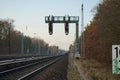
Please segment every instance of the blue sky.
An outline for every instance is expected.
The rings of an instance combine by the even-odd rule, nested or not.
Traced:
[[[69,33],[69,35],[65,35],[64,30],[64,24],[54,24],[53,28],[53,35],[49,35],[48,30],[48,24],[45,23],[45,16],[53,15],[58,16],[70,15],[71,16],[80,16],[81,18],[81,5],[83,2],[84,6],[84,23],[85,25],[89,24],[89,23],[92,19],[94,15],[93,14],[91,11],[101,0],[0,0],[0,19],[7,19],[9,18],[14,20],[15,29],[16,29],[22,32],[26,35],[33,37],[37,37],[42,39],[44,40],[51,45],[56,45],[63,49],[68,49],[70,44],[75,40],[75,24],[70,24]],[[80,23],[79,22],[79,27],[81,27],[81,23]],[[82,28],[79,28],[79,34],[81,29]],[[26,31],[26,27],[27,25],[28,29]],[[36,35],[33,34],[36,33]],[[81,19],[80,21],[81,22]]]

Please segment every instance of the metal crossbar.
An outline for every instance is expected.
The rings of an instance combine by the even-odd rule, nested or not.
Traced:
[[[65,23],[66,22],[71,23],[75,23],[79,22],[79,16],[45,16],[45,22],[48,23],[50,22],[55,23]]]

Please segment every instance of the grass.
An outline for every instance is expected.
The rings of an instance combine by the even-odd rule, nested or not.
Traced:
[[[114,75],[112,74],[112,70],[110,66],[106,66],[96,61],[91,59],[92,60],[86,59],[78,59],[80,60],[75,60],[76,62],[84,72],[84,73],[88,78],[90,80],[120,80],[120,75]]]

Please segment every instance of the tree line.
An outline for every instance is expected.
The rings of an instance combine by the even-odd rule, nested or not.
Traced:
[[[94,9],[93,12],[94,10],[94,17],[92,21],[91,21],[89,25],[87,25],[86,29],[82,34],[84,33],[85,37],[85,50],[86,58],[90,59],[94,59],[100,62],[104,63],[111,64],[112,58],[112,45],[119,45],[120,43],[120,1],[118,0],[104,0],[98,4]],[[80,39],[81,41],[81,35],[79,40],[81,43]]]
[[[42,39],[32,38],[28,36],[26,36],[22,33],[21,32],[14,29],[15,26],[13,25],[14,21],[15,20],[7,19],[5,20],[1,19],[0,22],[0,55],[15,54],[21,54],[22,49],[23,47],[23,53],[26,54],[26,53],[31,54],[31,53],[34,54],[38,53],[42,55],[46,55],[43,53],[46,53],[47,55],[48,44],[44,41]],[[23,38],[23,42],[22,40]]]

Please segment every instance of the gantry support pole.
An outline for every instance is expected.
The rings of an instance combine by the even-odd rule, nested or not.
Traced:
[[[76,43],[75,48],[75,52],[78,53],[79,53],[79,22],[77,22],[76,25],[76,41],[75,45]]]

